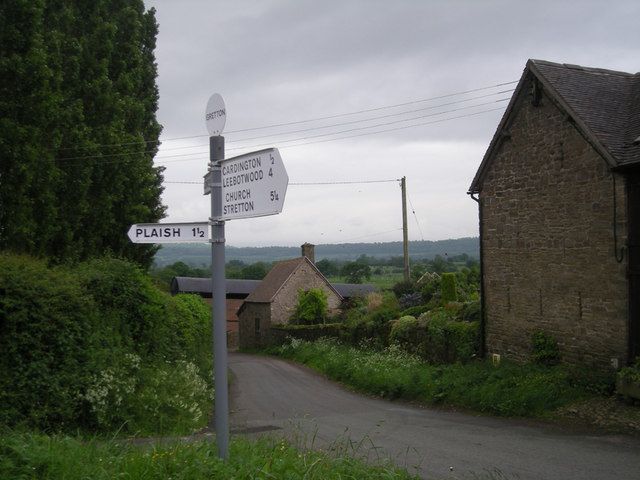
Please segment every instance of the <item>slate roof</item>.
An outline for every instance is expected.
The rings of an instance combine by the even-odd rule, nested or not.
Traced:
[[[206,297],[211,297],[212,288],[211,278],[181,277],[174,277],[171,282],[171,293],[174,295],[178,293],[187,293],[202,294]],[[261,282],[261,280],[226,279],[226,295],[247,296],[252,293]]]
[[[523,87],[532,76],[538,79],[546,94],[572,118],[583,134],[609,163],[612,168],[622,168],[640,164],[640,140],[636,141],[640,136],[640,73],[630,73],[536,60],[528,60],[524,72],[472,183],[468,193],[475,193],[479,191],[482,174],[494,150],[501,140],[502,132],[507,129],[517,98],[521,95]]]
[[[279,289],[300,264],[305,261],[304,257],[278,262],[263,280],[226,279],[226,293],[231,296],[246,297],[246,300],[261,303],[270,303]],[[171,294],[186,293],[200,294],[208,298],[211,298],[211,278],[183,277],[174,277],[171,282]],[[368,284],[331,283],[327,281],[328,285],[332,288],[343,298],[350,298],[356,296],[364,296],[378,289],[374,285]],[[312,264],[317,272],[322,275],[316,267]]]
[[[310,260],[306,257],[299,257],[294,259],[277,262],[264,278],[260,284],[246,299],[247,302],[262,303],[270,303],[287,280],[302,264],[306,262],[313,267],[316,272],[338,296],[342,297],[332,284],[328,282],[324,276]]]

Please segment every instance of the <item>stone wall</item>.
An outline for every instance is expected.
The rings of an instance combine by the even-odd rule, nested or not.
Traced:
[[[496,149],[481,184],[482,252],[486,320],[485,329],[487,354],[497,353],[523,360],[531,353],[531,334],[539,329],[550,333],[558,340],[563,360],[602,367],[625,361],[627,352],[628,290],[625,273],[627,260],[617,263],[614,250],[613,177],[605,161],[584,138],[562,111],[544,94],[541,104],[535,108],[524,94],[513,110],[514,118],[506,137]],[[618,248],[626,242],[625,201],[624,179],[616,177]]]
[[[276,295],[271,305],[271,320],[273,324],[280,324],[289,323],[290,317],[294,313],[298,298],[298,294],[299,290],[309,290],[313,288],[318,288],[323,290],[327,295],[328,301],[328,305],[330,313],[336,313],[340,306],[341,301],[337,294],[327,285],[312,266],[305,261],[294,272]]]
[[[267,303],[245,303],[245,304],[239,316],[239,347],[244,349],[249,348],[258,348],[269,344],[270,318],[270,305]]]

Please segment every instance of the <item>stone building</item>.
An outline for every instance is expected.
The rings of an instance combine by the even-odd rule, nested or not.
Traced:
[[[479,205],[483,312],[483,345],[487,354],[497,353],[522,360],[530,356],[532,332],[543,330],[554,336],[558,342],[563,360],[601,367],[622,365],[640,353],[640,75],[530,59],[472,183],[469,192]]]
[[[226,279],[226,303],[227,345],[230,350],[237,350],[239,342],[238,334],[239,330],[239,325],[237,313],[244,301],[257,287],[262,282],[258,280],[233,279]],[[212,302],[212,283],[211,278],[181,277],[174,277],[171,282],[171,294],[174,295],[181,293],[195,294],[200,295],[210,306]]]
[[[306,255],[301,257],[276,263],[272,269],[258,286],[245,300],[238,313],[240,348],[248,348],[263,345],[269,342],[270,329],[271,325],[288,323],[295,309],[298,299],[299,290],[307,291],[314,288],[319,288],[327,294],[328,305],[330,313],[337,312],[339,308],[343,298],[338,291],[322,274],[311,260]],[[309,254],[309,244],[304,244],[303,252]]]

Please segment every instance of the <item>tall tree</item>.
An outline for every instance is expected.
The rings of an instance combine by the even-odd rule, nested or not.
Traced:
[[[155,248],[130,244],[126,236],[128,225],[138,222],[155,222],[164,216],[165,209],[160,200],[163,169],[152,165],[161,129],[155,117],[158,104],[157,73],[154,55],[157,27],[154,10],[145,11],[143,0],[5,0],[0,5],[0,125],[0,248],[50,257],[57,261],[78,260],[108,252],[135,260],[144,265],[150,264]]]

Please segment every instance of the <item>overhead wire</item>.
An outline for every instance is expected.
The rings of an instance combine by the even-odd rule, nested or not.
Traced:
[[[326,116],[318,117],[290,122],[279,123],[229,131],[225,134],[230,134],[261,130],[285,126],[289,126],[323,120],[331,119],[394,108],[462,95],[482,91],[514,84],[519,80],[514,81],[504,82],[488,86],[436,96],[390,105]],[[158,140],[145,140],[94,145],[86,147],[69,147],[61,148],[60,151],[69,150],[74,150],[80,148],[104,148],[122,146],[146,144],[155,144],[165,142],[208,137],[208,134],[193,135],[167,138],[161,138]],[[494,94],[505,93],[499,92]]]
[[[420,233],[421,238],[424,242],[424,236],[421,228],[420,223],[416,214],[415,209],[411,201],[411,199],[409,195],[407,193],[407,198],[409,201],[410,206],[413,214]]]
[[[333,185],[356,184],[364,184],[385,183],[396,182],[400,179],[388,179],[386,180],[371,180],[349,181],[338,181],[316,182],[289,182],[288,185],[299,186]],[[163,183],[174,184],[186,184],[203,185],[203,181],[163,181]]]
[[[226,150],[252,149],[274,144],[272,143],[282,144],[333,136],[358,131],[366,130],[381,127],[433,117],[455,112],[494,104],[509,100],[509,98],[502,98],[496,100],[433,113],[422,115],[415,117],[370,125],[333,132],[296,138],[287,140],[274,141],[257,145],[232,147]],[[151,150],[124,152],[94,155],[87,155],[71,157],[63,157],[55,160],[62,161],[81,160],[99,158],[107,158],[123,156],[156,153],[156,149]],[[165,155],[155,155],[156,160],[207,154],[209,151],[202,151],[189,153]],[[237,142],[229,141],[228,144],[238,143]]]

